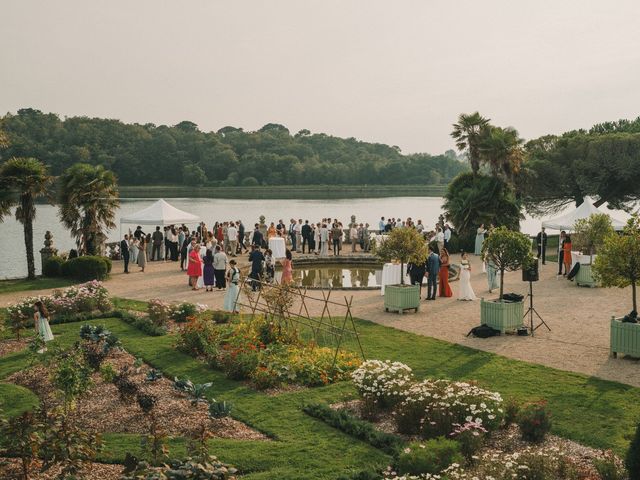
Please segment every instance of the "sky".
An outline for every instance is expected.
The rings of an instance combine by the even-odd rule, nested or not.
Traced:
[[[301,129],[399,146],[404,153],[423,152],[437,154],[453,147],[450,128],[460,113],[479,111],[496,125],[515,127],[525,139],[640,115],[640,3],[636,0],[597,1],[581,0],[543,0],[526,2],[510,0],[408,1],[293,0],[217,1],[112,0],[105,2],[78,0],[2,0],[0,19],[0,113],[31,107],[65,116],[85,115],[134,122],[172,125],[184,120],[194,121],[204,132],[230,125],[253,131],[270,122],[286,125],[293,134]]]

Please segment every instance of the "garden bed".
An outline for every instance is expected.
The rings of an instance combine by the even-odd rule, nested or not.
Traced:
[[[86,480],[116,480],[120,478],[124,469],[123,465],[115,464],[108,464],[93,462],[88,462],[83,465],[77,477]],[[16,479],[21,478],[21,468],[19,459],[0,457],[0,478],[5,479]],[[31,467],[30,476],[30,480],[54,480],[60,478],[61,466],[54,465],[45,472],[39,472],[42,462],[36,459]]]
[[[269,440],[265,435],[230,417],[209,419],[207,403],[192,404],[189,397],[185,393],[175,389],[172,381],[164,377],[151,382],[145,380],[149,367],[143,364],[136,367],[136,358],[125,351],[111,351],[104,362],[111,364],[117,372],[127,367],[132,371],[130,378],[146,392],[159,397],[155,412],[159,423],[169,436],[190,436],[204,425],[209,425],[209,432],[213,437],[249,440]],[[79,426],[92,432],[103,432],[146,434],[149,428],[149,420],[135,402],[125,403],[120,400],[117,388],[111,382],[105,382],[99,373],[93,373],[92,378],[93,385],[88,394],[80,399],[73,414]],[[50,373],[44,366],[39,365],[16,373],[7,378],[7,381],[29,388],[41,398],[56,403],[55,389],[50,380]]]
[[[29,338],[22,338],[20,339],[8,339],[0,341],[0,358],[5,356],[25,349],[28,345],[31,339]]]

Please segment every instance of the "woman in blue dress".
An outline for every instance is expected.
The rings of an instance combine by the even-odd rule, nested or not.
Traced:
[[[225,294],[223,307],[225,311],[236,313],[239,313],[237,307],[236,303],[239,291],[240,271],[236,265],[236,261],[233,259],[229,261],[230,268],[227,273],[227,283],[228,287]]]
[[[482,246],[485,238],[486,230],[484,226],[484,224],[481,224],[479,228],[477,230],[477,234],[475,240],[475,249],[474,254],[477,255],[481,255]]]

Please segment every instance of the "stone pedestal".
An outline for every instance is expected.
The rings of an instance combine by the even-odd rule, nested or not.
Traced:
[[[40,251],[41,257],[41,271],[43,271],[45,261],[49,258],[53,256],[57,255],[58,251],[57,249],[53,247],[53,236],[50,231],[46,231],[45,235],[44,246]]]

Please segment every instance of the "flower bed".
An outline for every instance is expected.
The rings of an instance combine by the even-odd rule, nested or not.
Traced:
[[[29,325],[34,313],[33,306],[36,301],[41,301],[46,307],[49,312],[53,314],[71,314],[89,312],[98,310],[104,312],[108,311],[112,308],[112,304],[109,298],[108,292],[101,282],[97,281],[91,281],[80,285],[70,287],[60,291],[54,291],[53,295],[45,296],[35,296],[25,298],[18,303],[11,305],[7,308],[8,319],[10,324],[22,323]]]
[[[310,343],[304,342],[296,330],[258,315],[251,320],[217,326],[206,320],[194,317],[181,327],[177,348],[185,353],[202,358],[211,366],[223,370],[228,378],[239,380],[250,379],[256,388],[266,389],[288,384],[308,386],[319,386],[350,378],[349,374],[361,363],[355,355],[347,352],[340,352],[335,356],[335,350]]]
[[[204,305],[185,302],[177,304],[168,303],[158,299],[151,299],[148,303],[148,307],[147,312],[151,321],[157,326],[166,327],[170,320],[179,323],[187,322],[191,318],[206,310]]]

